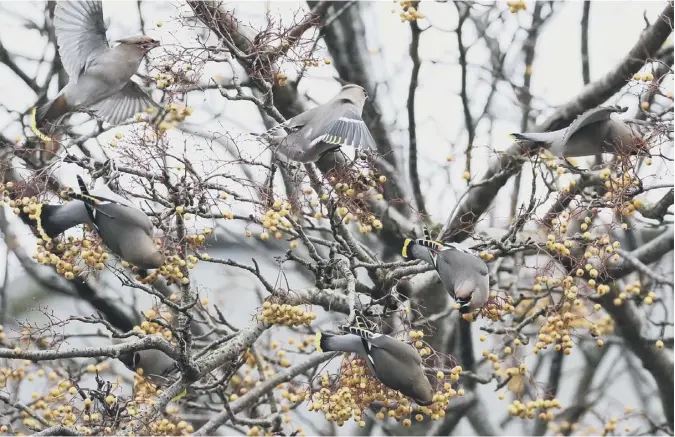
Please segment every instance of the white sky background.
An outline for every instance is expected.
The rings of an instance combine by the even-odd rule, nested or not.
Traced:
[[[460,178],[464,168],[462,153],[466,146],[462,108],[459,96],[460,78],[455,34],[432,29],[421,34],[420,54],[423,63],[416,103],[418,130],[419,169],[427,206],[435,221],[444,221],[467,184]],[[367,11],[368,35],[377,80],[382,83],[377,96],[391,129],[402,167],[407,173],[407,117],[405,107],[412,64],[408,56],[410,30],[391,9],[399,9],[398,2],[374,2]],[[545,26],[537,43],[531,88],[534,109],[543,111],[538,122],[583,89],[581,72],[580,41],[581,2],[567,2]],[[617,64],[634,44],[644,27],[643,11],[652,22],[665,5],[663,1],[626,2],[594,1],[591,7],[589,43],[591,81],[596,80]],[[0,40],[9,52],[27,57],[14,60],[32,76],[37,67],[36,62],[45,49],[45,40],[34,30],[26,30],[16,16],[41,17],[43,4],[27,2],[2,2],[0,12]],[[206,131],[229,131],[233,137],[249,132],[264,131],[257,108],[249,102],[227,102],[215,92],[192,94],[187,102],[197,110],[188,121],[197,125],[208,118],[208,113],[223,109],[224,115],[215,123],[199,126]],[[492,148],[502,150],[511,144],[509,133],[518,131],[521,114],[514,104],[514,95],[510,93],[499,93],[493,104],[492,113],[497,119],[490,133],[482,123],[475,141],[474,177],[481,177]],[[167,45],[176,41],[189,46],[195,33],[177,24],[175,3],[144,2],[143,11],[147,33]],[[227,302],[237,289],[239,293],[256,282],[212,266],[204,266],[198,283],[212,300]],[[110,20],[109,41],[137,33],[140,29],[135,1],[104,1],[104,13]],[[12,110],[23,112],[35,103],[36,95],[2,65],[0,69],[0,103]],[[336,73],[330,65],[308,70],[310,75],[302,80],[300,91],[319,102],[327,101],[340,87],[332,78]],[[469,98],[476,104],[472,107],[475,116],[487,93],[486,84],[476,79],[486,74],[474,65],[487,65],[487,54],[482,45],[470,50]],[[452,29],[457,25],[454,5],[424,1],[419,9],[429,18],[419,22],[424,29],[429,21],[443,29]],[[247,1],[237,4],[237,17],[256,27],[263,27],[266,3]],[[303,3],[291,2],[268,2],[271,13],[287,23]],[[510,15],[508,35],[494,35],[505,48],[518,24],[528,26],[533,3],[528,1],[528,14]],[[521,83],[524,66],[522,54],[507,59],[505,70],[517,84]],[[20,127],[7,112],[0,108],[0,129],[10,138],[21,135]],[[495,206],[495,225],[503,225],[508,218],[509,196]],[[204,81],[211,76],[231,77],[227,65],[220,64],[204,71]],[[504,409],[507,401],[499,402],[489,388],[482,388],[489,405]],[[653,183],[668,183],[672,178],[672,168],[654,166],[651,171],[668,175]],[[193,157],[206,169],[213,165],[213,156],[194,153]],[[58,170],[66,183],[74,184],[73,165]],[[232,311],[233,321],[243,325],[249,318],[248,311]],[[255,143],[248,139],[238,144],[255,156]],[[31,241],[27,228],[15,227],[27,243]],[[566,360],[566,375],[574,373],[574,360]],[[234,258],[250,259],[250,252],[227,254]],[[119,128],[98,138],[105,144]],[[561,399],[567,394],[573,384],[562,384]],[[262,265],[272,275],[276,275],[276,266]],[[221,289],[222,279],[230,281],[227,293]],[[629,403],[622,391],[616,391],[616,398]],[[171,134],[182,146],[181,134],[174,130]],[[444,160],[450,153],[457,159],[450,165]],[[43,65],[38,80],[43,82],[47,67]],[[613,388],[626,387],[628,378],[625,383],[614,382]],[[290,278],[299,285],[306,284],[300,277]],[[633,105],[638,100],[634,97],[621,103]],[[239,225],[229,223],[228,229],[240,231]],[[475,348],[479,352],[486,346],[476,342]],[[56,86],[52,83],[51,98],[56,94]],[[523,171],[523,180],[527,183],[528,171]],[[158,19],[165,23],[160,29],[156,25]],[[66,305],[62,309],[66,315],[71,308]],[[284,253],[281,246],[275,256]],[[667,85],[672,92],[672,79]],[[12,260],[11,267],[19,265]]]

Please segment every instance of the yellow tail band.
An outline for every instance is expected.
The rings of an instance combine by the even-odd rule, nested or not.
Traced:
[[[408,257],[407,252],[409,244],[414,240],[410,239],[405,239],[402,249],[401,253],[404,258],[406,258]]]
[[[46,233],[43,228],[41,221],[42,206],[41,204],[37,204],[36,206],[35,213],[36,220],[38,233],[40,234],[41,238],[45,241],[51,241],[51,239]]]
[[[322,334],[321,332],[317,332],[315,336],[315,347],[318,352],[323,352],[323,351],[320,346],[321,336],[322,338]]]
[[[31,111],[31,129],[35,135],[39,138],[44,142],[48,142],[52,141],[52,138],[42,133],[37,127],[36,113],[37,107],[33,107]]]

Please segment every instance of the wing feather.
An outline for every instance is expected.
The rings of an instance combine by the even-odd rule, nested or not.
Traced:
[[[97,116],[113,125],[116,125],[138,113],[142,112],[149,107],[157,107],[158,105],[141,89],[139,85],[132,81],[129,81],[120,92],[92,106],[92,110],[94,110]]]
[[[622,112],[626,111],[622,108],[614,106],[608,107],[597,107],[587,111],[576,118],[567,129],[563,138],[563,144],[566,144],[574,133],[575,133],[585,126],[598,122],[610,120],[611,113]]]
[[[54,27],[62,63],[71,80],[76,82],[81,73],[96,61],[100,55],[110,50],[106,37],[106,28],[103,18],[102,5],[101,1],[59,1],[54,14]]]
[[[352,147],[356,149],[374,149],[376,145],[374,140],[360,114],[360,111],[352,104],[341,104],[332,110],[321,115],[326,121],[324,126],[316,130],[317,135],[309,141],[311,147],[321,142],[337,146],[336,148],[342,146]]]

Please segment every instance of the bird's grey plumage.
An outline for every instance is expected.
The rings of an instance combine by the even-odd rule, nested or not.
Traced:
[[[53,205],[45,204],[41,206],[41,215],[42,227],[45,233],[51,238],[53,238],[70,228],[89,221],[89,218],[86,209],[81,201],[72,201],[62,205]]]
[[[138,267],[145,269],[152,269],[160,267],[164,261],[161,253],[154,244],[153,237],[153,225],[148,216],[133,206],[125,199],[117,195],[105,186],[99,189],[81,193],[87,196],[111,200],[110,202],[104,201],[92,208],[88,202],[75,199],[63,205],[42,205],[42,212],[40,218],[42,227],[47,235],[52,238],[69,228],[81,224],[87,223],[97,230],[103,241],[110,250],[124,260]]]
[[[449,243],[443,244],[426,239],[420,239],[416,240],[408,239],[404,244],[403,254],[404,258],[422,260],[434,267],[445,289],[460,305],[460,312],[464,313],[478,309],[483,307],[489,298],[489,269],[483,260],[457,245]]]
[[[469,301],[469,309],[473,310],[481,308],[485,305],[489,296],[489,279],[488,274],[489,270],[483,260],[476,256],[458,249],[450,247],[439,252],[436,259],[436,268],[440,278],[447,291],[457,299],[465,302]]]
[[[512,135],[520,142],[540,143],[549,148],[551,153],[556,156],[567,157],[574,157],[596,155],[603,153],[608,153],[630,155],[647,148],[645,141],[641,138],[640,134],[618,118],[617,113],[627,110],[616,107],[597,107],[580,115],[566,128],[551,132],[535,133],[513,133]]]
[[[143,369],[143,376],[155,384],[163,384],[167,381],[163,376],[174,368],[175,361],[160,350],[154,349],[148,349],[139,351],[127,352],[120,355],[119,360],[130,370],[136,372],[140,369]],[[122,341],[115,339],[112,344],[118,344]]]
[[[366,91],[358,85],[350,84],[343,87],[339,93],[325,104],[311,109],[269,130],[260,136],[271,143],[281,155],[291,160],[305,163],[314,162],[327,153],[340,149],[346,152],[364,149],[369,150],[377,147],[374,140],[361,116],[367,96]]]
[[[371,372],[385,385],[411,398],[421,405],[427,405],[432,404],[433,390],[424,372],[420,355],[412,346],[387,335],[376,333],[358,327],[348,327],[349,333],[342,335],[320,334],[320,349],[324,351],[337,351],[354,353],[364,358]]]
[[[120,40],[120,44],[111,49],[107,41],[101,1],[61,1],[57,3],[54,15],[54,24],[59,50],[63,65],[70,78],[69,83],[63,88],[55,99],[38,108],[36,115],[37,129],[49,123],[56,125],[61,118],[68,113],[85,109],[95,111],[97,116],[112,124],[116,124],[151,106],[157,106],[154,102],[131,78],[136,72],[145,54],[151,49],[158,46],[158,42],[146,36],[135,36]]]

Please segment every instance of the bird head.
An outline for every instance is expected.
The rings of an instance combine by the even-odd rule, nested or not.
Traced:
[[[160,42],[148,36],[144,35],[138,35],[118,40],[120,44],[137,48],[144,53],[148,52],[152,49],[160,46],[162,44]]]
[[[156,269],[162,266],[165,262],[165,258],[161,251],[157,249],[154,245],[150,245],[144,241],[142,242],[143,248],[138,247],[137,258],[133,260],[136,261],[135,265],[144,269]]]
[[[459,311],[461,314],[466,314],[470,312],[471,311],[470,304],[470,299],[471,298],[467,299],[461,297],[457,297],[456,300],[456,304],[457,302],[460,306]]]
[[[348,84],[343,87],[338,95],[339,98],[350,101],[354,104],[362,108],[366,101],[369,97],[367,91],[362,87],[358,85],[354,84]]]
[[[132,351],[120,354],[119,360],[130,370],[135,371],[140,365],[141,357],[138,352]]]
[[[430,405],[434,402],[433,399],[434,391],[423,371],[420,373],[415,373],[414,381],[412,389],[414,390],[410,397],[420,406],[426,406]]]

